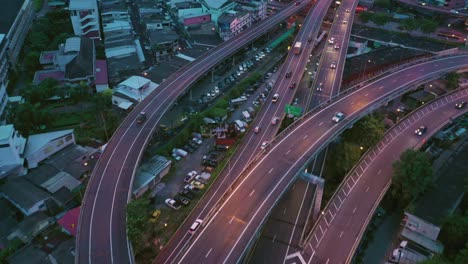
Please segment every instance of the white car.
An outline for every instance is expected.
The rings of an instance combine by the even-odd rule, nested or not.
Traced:
[[[201,139],[197,138],[193,138],[192,141],[199,145],[201,145],[203,142]]]
[[[337,49],[341,49],[340,48],[339,44],[335,44],[334,47],[334,49],[339,50]]]
[[[335,38],[333,37],[331,37],[328,41],[329,44],[334,44]]]
[[[196,177],[197,173],[196,171],[191,171],[191,173],[190,171],[184,179],[184,182],[189,183]]]
[[[275,103],[277,102],[279,98],[279,94],[274,94],[272,98],[272,102]]]
[[[165,201],[166,205],[175,210],[181,209],[180,208],[181,206],[174,200],[170,198],[167,198]]]
[[[333,61],[330,66],[331,69],[335,69],[336,67],[336,61]]]
[[[194,223],[191,226],[188,232],[191,235],[193,235],[198,229],[201,225],[203,221],[200,219],[196,219]]]
[[[264,141],[264,143],[263,141],[260,148],[263,150],[267,148],[269,144],[269,142],[268,141]]]
[[[345,118],[345,114],[341,112],[337,112],[333,118],[332,117],[332,121],[335,123],[338,123],[339,122]]]

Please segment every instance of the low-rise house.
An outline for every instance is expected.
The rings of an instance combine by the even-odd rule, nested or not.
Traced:
[[[52,264],[59,264],[74,263],[75,259],[75,239],[70,239],[61,243],[49,254],[49,258]]]
[[[224,13],[218,18],[218,32],[221,38],[226,41],[239,34],[244,30],[252,25],[254,20],[252,15],[248,12],[231,10]]]
[[[22,242],[27,243],[29,242],[40,233],[48,227],[54,223],[53,218],[48,216],[42,212],[37,212],[33,214],[26,217],[18,224],[14,230],[8,237],[9,240],[12,240],[16,238],[21,240]]]
[[[46,203],[51,197],[47,192],[41,189],[30,182],[24,178],[12,178],[0,187],[0,195],[9,201],[25,215],[28,216],[33,214],[39,211],[43,211],[47,209]]]
[[[8,238],[7,240],[8,235],[10,235],[11,231],[17,225],[17,221],[16,212],[14,208],[6,199],[0,198],[0,251],[4,249],[8,246],[9,242]]]
[[[58,220],[58,224],[62,227],[62,230],[66,233],[71,235],[75,237],[76,235],[81,207],[76,207],[67,212]]]
[[[81,178],[86,177],[90,174],[94,165],[97,161],[97,150],[93,148],[86,146],[82,146],[74,144],[66,147],[61,150],[48,158],[48,159],[44,161],[45,164],[49,164],[53,166],[59,170],[67,173],[72,176],[76,179],[80,180]]]
[[[160,30],[152,30],[148,33],[149,37],[150,44],[154,54],[157,61],[164,59],[169,58],[174,55],[178,51],[179,45],[179,37],[177,33],[171,29],[165,28]]]
[[[27,168],[36,168],[40,162],[49,157],[53,154],[70,145],[76,144],[73,129],[64,130],[33,135],[29,136],[24,156],[27,162]]]
[[[14,254],[8,258],[8,263],[11,264],[50,264],[49,258],[48,257],[46,253],[32,244],[30,244],[25,247],[19,250]]]
[[[151,189],[169,172],[171,165],[172,161],[162,156],[155,155],[157,156],[152,157],[149,161],[145,163],[140,167],[138,172],[135,177],[132,189],[133,197],[137,198],[144,194],[147,191]]]
[[[127,110],[133,106],[144,100],[148,95],[156,89],[159,85],[155,83],[150,80],[140,76],[133,76],[117,85],[113,90],[112,103],[122,109]]]
[[[24,162],[24,154],[26,143],[26,139],[21,136],[18,131],[15,130],[13,124],[0,126],[0,179],[4,178],[9,175],[12,174],[22,175],[26,172],[23,166]]]
[[[34,76],[33,83],[38,84],[47,78],[51,78],[55,79],[60,83],[68,85],[76,85],[83,82],[87,83],[89,85],[93,85],[95,80],[95,48],[94,43],[92,40],[85,37],[71,37],[66,40],[65,43],[59,45],[58,50],[52,51],[46,51],[42,52],[39,60],[44,69],[36,72]]]

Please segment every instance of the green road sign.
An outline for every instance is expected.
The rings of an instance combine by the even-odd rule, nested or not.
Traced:
[[[285,108],[285,113],[287,114],[291,114],[297,117],[301,116],[302,112],[302,109],[299,107],[290,105],[286,105]]]

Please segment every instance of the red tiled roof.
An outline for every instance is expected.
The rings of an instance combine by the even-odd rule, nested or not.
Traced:
[[[95,65],[96,70],[95,77],[95,84],[108,84],[107,64],[106,60],[96,60]]]
[[[64,77],[64,72],[57,69],[55,70],[45,70],[37,71],[34,76],[33,83],[37,85],[45,79],[47,78],[51,78],[55,79],[60,82],[58,83],[63,83]]]
[[[76,236],[76,232],[79,219],[79,218],[81,207],[77,207],[67,212],[63,217],[58,220],[58,222],[64,229],[68,231],[71,235]]]

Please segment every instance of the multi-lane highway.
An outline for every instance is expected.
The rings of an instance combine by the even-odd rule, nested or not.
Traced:
[[[389,130],[378,144],[366,152],[359,162],[349,174],[337,190],[334,196],[323,211],[324,213],[316,224],[310,238],[310,242],[305,247],[302,256],[307,263],[349,263],[367,225],[390,183],[392,175],[392,165],[406,149],[419,148],[428,138],[439,130],[453,118],[465,113],[468,109],[455,109],[455,103],[468,100],[468,89],[462,89],[455,92],[441,97],[421,107],[403,119]],[[428,126],[428,132],[420,137],[413,132],[422,125]]]
[[[250,125],[251,128],[260,127],[260,133],[255,133],[251,130],[245,135],[242,142],[229,162],[229,166],[225,168],[216,181],[191,214],[187,220],[155,260],[155,263],[168,263],[173,262],[180,258],[189,244],[191,236],[187,234],[187,231],[195,219],[204,219],[210,211],[218,202],[220,198],[244,169],[246,166],[260,150],[260,145],[265,141],[270,141],[277,133],[281,120],[274,125],[271,124],[274,117],[283,118],[285,105],[291,103],[294,96],[295,90],[288,87],[293,83],[298,83],[302,77],[304,68],[313,47],[312,42],[308,42],[309,37],[314,39],[318,33],[322,21],[327,9],[331,3],[331,0],[319,1],[308,14],[295,40],[303,43],[301,53],[297,55],[292,50],[288,55],[281,69],[268,98],[257,115],[254,122]],[[271,103],[271,98],[274,93],[279,93],[279,100],[275,103]],[[286,77],[287,72],[291,72],[291,77]]]
[[[227,42],[223,43],[195,61],[180,69],[159,86],[157,90],[146,98],[122,123],[112,137],[94,170],[88,185],[82,207],[77,238],[77,249],[76,262],[81,263],[124,263],[133,262],[133,256],[129,242],[126,235],[126,205],[130,197],[134,174],[142,156],[143,151],[162,116],[177,99],[181,95],[188,90],[189,86],[206,73],[210,69],[241,48],[254,40],[285,19],[293,14],[306,5],[306,1],[298,5],[292,4],[265,20],[260,22]],[[140,111],[145,111],[148,117],[145,123],[140,126],[136,124],[135,120]]]
[[[400,2],[406,5],[417,7],[419,9],[425,9],[432,12],[443,13],[443,14],[455,17],[459,17],[466,18],[468,14],[463,11],[465,10],[459,11],[461,12],[455,11],[453,11],[445,7],[440,7],[432,5],[427,4],[423,4],[422,5],[423,1],[420,2],[415,0],[398,0],[398,2]]]
[[[425,62],[397,71],[369,84],[358,90],[341,96],[327,105],[308,115],[289,131],[276,139],[270,148],[263,152],[258,162],[254,164],[246,170],[241,180],[227,197],[185,250],[178,262],[185,263],[189,262],[206,263],[229,263],[237,261],[243,254],[245,249],[271,209],[284,191],[293,182],[294,177],[308,159],[354,121],[376,107],[407,90],[409,86],[425,79],[431,76],[468,66],[468,56],[462,55]],[[331,123],[331,119],[336,111],[344,111],[348,116],[338,124]]]

